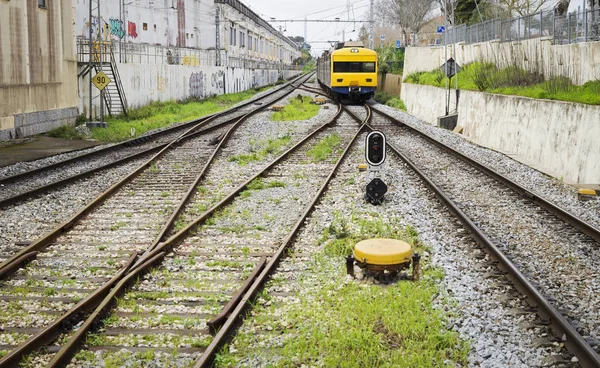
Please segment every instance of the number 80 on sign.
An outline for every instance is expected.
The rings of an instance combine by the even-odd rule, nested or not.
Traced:
[[[99,90],[103,90],[110,82],[111,81],[108,77],[104,72],[100,71],[96,75],[92,77],[92,82]]]

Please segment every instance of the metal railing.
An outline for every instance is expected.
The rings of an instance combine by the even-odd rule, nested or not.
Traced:
[[[470,26],[462,25],[447,30],[443,35],[443,44],[460,43],[470,44],[489,41],[515,41],[547,37],[552,38],[554,44],[566,44],[580,42],[600,41],[600,7],[593,10],[577,11],[564,15],[556,15],[554,11],[545,11],[526,16],[509,19],[503,19],[499,18],[490,20]]]
[[[123,63],[180,65],[195,66],[216,66],[216,50],[205,50],[145,44],[139,43],[125,43],[117,41],[93,41],[92,46],[92,60],[98,63],[100,47],[102,47],[103,62],[110,63],[110,53],[112,52],[116,61]],[[228,67],[236,67],[254,69],[261,69],[292,70],[297,68],[293,65],[285,64],[279,61],[257,57],[231,56],[227,51],[221,50],[221,66]],[[90,44],[88,38],[77,38],[77,45],[78,63],[88,63],[90,55]]]

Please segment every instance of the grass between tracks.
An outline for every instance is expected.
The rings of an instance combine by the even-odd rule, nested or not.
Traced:
[[[108,128],[91,128],[93,139],[106,142],[119,142],[132,138],[131,129],[135,129],[134,138],[151,130],[166,127],[172,124],[197,119],[203,116],[224,110],[259,93],[272,87],[268,86],[263,88],[250,90],[238,93],[211,97],[203,100],[189,99],[182,101],[153,102],[145,106],[129,110],[127,116],[120,116],[108,119]],[[73,127],[60,127],[48,133],[47,136],[71,139],[80,139],[85,138]]]
[[[457,333],[446,328],[447,315],[437,306],[449,303],[441,295],[439,287],[443,275],[441,271],[427,264],[427,257],[422,258],[423,272],[420,282],[404,281],[389,285],[374,284],[372,280],[352,281],[345,280],[345,263],[342,256],[348,255],[356,241],[374,237],[399,238],[411,243],[416,250],[422,252],[427,248],[419,241],[418,234],[410,227],[401,229],[376,214],[367,214],[347,219],[336,213],[330,226],[326,228],[320,243],[323,251],[313,256],[308,270],[302,274],[298,303],[286,301],[284,305],[263,292],[251,312],[252,325],[241,329],[232,344],[223,349],[217,358],[217,367],[234,367],[251,366],[262,361],[259,357],[265,356],[271,367],[310,366],[344,367],[424,367],[467,366],[468,343],[459,338]],[[271,282],[271,286],[288,282],[275,277]]]
[[[299,95],[296,97],[291,99],[289,103],[284,106],[283,110],[274,112],[271,117],[273,121],[284,121],[307,120],[317,115],[320,109],[320,106],[313,103],[312,97]]]

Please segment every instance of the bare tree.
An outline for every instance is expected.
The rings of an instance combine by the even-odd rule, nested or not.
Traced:
[[[555,0],[500,0],[499,3],[506,8],[509,15],[517,14],[523,16],[534,14],[538,12],[543,8],[547,6]]]
[[[402,30],[405,45],[408,44],[408,33],[418,33],[425,23],[425,17],[429,12],[432,6],[434,0],[379,0],[376,7],[376,13],[381,24],[398,25]]]

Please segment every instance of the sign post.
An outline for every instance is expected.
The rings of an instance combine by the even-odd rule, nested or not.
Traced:
[[[379,178],[379,171],[386,158],[386,140],[384,134],[379,131],[373,131],[366,137],[365,152],[366,159],[369,166],[369,176],[374,177],[371,181],[367,183],[365,197],[367,201],[374,205],[382,204],[388,186]]]
[[[101,91],[105,89],[106,87],[111,81],[106,74],[102,71],[99,71],[92,79],[92,83]]]

